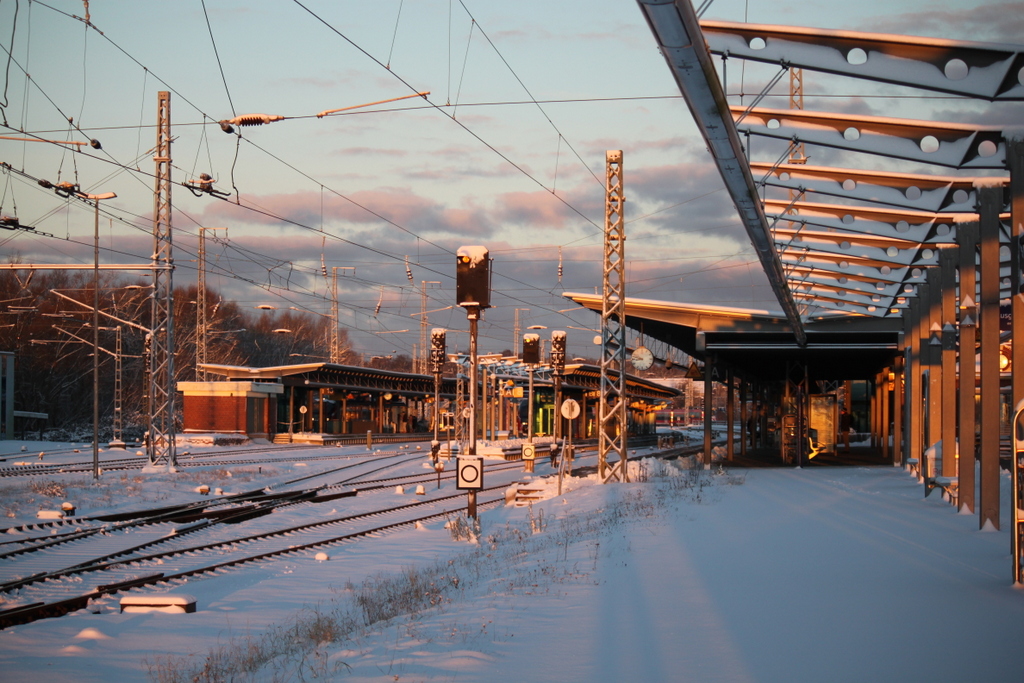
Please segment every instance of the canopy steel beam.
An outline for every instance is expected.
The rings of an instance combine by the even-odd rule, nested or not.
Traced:
[[[821,145],[833,148],[954,168],[987,169],[1005,169],[1005,147],[1002,128],[882,117],[863,116],[766,108],[749,109],[734,105],[731,110],[735,118],[744,118],[738,129],[752,135]]]
[[[861,202],[891,206],[912,211],[939,213],[974,213],[977,197],[973,185],[977,178],[970,176],[947,176],[900,173],[786,164],[779,165],[763,162],[751,162],[750,167],[755,174],[764,174],[760,183],[767,186],[837,197]]]
[[[796,303],[788,289],[782,264],[777,254],[735,124],[696,15],[689,0],[638,0],[639,5],[713,158],[756,252],[772,288],[800,344],[806,343],[806,334]]]
[[[829,227],[851,231],[866,232],[851,226],[856,221],[868,221],[884,224],[894,239],[908,239],[917,242],[951,241],[950,230],[951,223],[964,214],[939,213],[884,207],[873,207],[845,204],[834,204],[804,201],[789,203],[783,200],[767,199],[765,203],[766,213],[770,215],[782,215],[787,207],[799,216],[809,215],[834,218],[840,221]],[[911,234],[916,226],[923,229],[926,234],[922,235]],[[1008,213],[1003,215],[1004,219],[1010,218]],[[974,211],[964,212],[973,216]],[[872,230],[871,234],[879,234]]]
[[[874,248],[886,249],[891,246],[903,251],[918,248],[927,243],[911,239],[895,238],[883,235],[873,235],[869,233],[857,232],[839,232],[820,230],[777,228],[772,232],[778,237],[783,236],[799,237],[799,241],[821,241],[833,243],[843,250],[847,250],[856,245]]]
[[[1020,46],[836,30],[714,21],[701,21],[701,28],[713,54],[840,75],[993,101],[1024,101],[1024,82],[1021,70],[1024,65],[1024,58]]]

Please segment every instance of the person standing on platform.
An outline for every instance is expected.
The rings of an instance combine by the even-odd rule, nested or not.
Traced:
[[[850,432],[852,428],[852,418],[845,406],[841,411],[839,423],[840,431],[845,452],[850,452]]]

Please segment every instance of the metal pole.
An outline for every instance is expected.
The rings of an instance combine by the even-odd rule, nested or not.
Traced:
[[[478,388],[477,383],[478,376],[477,355],[477,337],[479,309],[473,308],[466,308],[470,325],[470,369],[469,404],[470,408],[469,419],[469,441],[467,449],[467,455],[476,455],[476,408]]]
[[[731,463],[734,459],[735,451],[734,431],[735,409],[734,375],[731,367],[726,370],[727,398],[726,402],[727,424],[727,458]]]
[[[428,320],[427,313],[427,295],[426,291],[427,281],[421,281],[421,301],[420,324],[420,330],[419,353],[415,355],[414,368],[414,372],[421,373],[426,372],[428,354],[427,337]]]
[[[626,343],[625,252],[623,155],[621,150],[606,150],[606,189],[603,264],[601,329],[602,346],[598,432],[599,475],[603,483],[615,478],[627,482],[626,386],[625,377]],[[618,453],[619,461],[608,470],[608,455]]]
[[[488,415],[488,385],[487,387],[488,377],[487,366],[482,367],[481,384],[481,393],[482,391],[480,410],[481,408],[481,438],[487,441]],[[473,401],[474,411],[477,405]],[[475,362],[473,367],[476,367]]]
[[[332,271],[331,292],[332,296],[331,319],[330,354],[330,362],[336,364],[341,362],[339,330],[338,289],[338,267],[332,267]]]
[[[520,333],[521,329],[519,313],[522,311],[529,311],[529,308],[516,308],[514,311],[514,328],[513,332],[514,336],[514,345],[512,350],[514,356],[519,356],[521,352],[521,342],[522,342]]]
[[[712,457],[712,435],[713,399],[712,372],[715,361],[714,356],[708,354],[705,358],[704,373],[704,385],[703,410],[704,414],[703,437],[703,463],[705,469],[710,469]]]
[[[93,297],[93,372],[93,439],[92,443],[93,459],[93,479],[99,479],[98,435],[99,415],[99,367],[98,363],[99,351],[99,219],[99,200],[95,198],[94,203],[95,214],[94,229],[94,271],[93,284],[94,288]]]
[[[148,449],[150,466],[162,461],[172,468],[176,467],[175,418],[174,351],[173,255],[171,221],[171,150],[170,91],[159,91],[158,97],[157,145],[154,160],[156,166],[154,200],[154,246],[152,259],[154,287],[150,337],[149,406],[150,440]]]
[[[528,373],[529,380],[528,391],[528,417],[527,442],[532,445],[534,437],[534,374],[535,366],[530,363]],[[534,472],[534,460],[529,460],[526,464],[526,471],[530,472]],[[535,458],[537,452],[534,450]]]
[[[227,230],[227,228],[209,227],[199,227],[199,246],[198,257],[197,296],[196,367],[196,381],[207,381],[207,372],[201,366],[207,363],[207,355],[209,328],[206,306],[206,230]]]
[[[439,422],[440,414],[439,410],[440,406],[439,402],[440,380],[441,375],[440,372],[434,372],[434,390],[433,431],[433,442],[439,442]]]
[[[469,428],[470,438],[467,450],[470,456],[476,456],[476,411],[477,389],[477,343],[478,321],[480,310],[475,307],[468,307],[467,312],[470,324],[470,401],[471,410],[469,418]],[[468,490],[468,504],[467,513],[470,518],[475,519],[477,515],[476,490]]]
[[[741,425],[740,456],[745,458],[747,451],[749,435],[748,428],[747,387],[747,382],[745,378],[741,378],[739,386],[740,420]]]
[[[119,324],[115,329],[116,331],[115,354],[115,381],[114,404],[113,429],[113,439],[110,445],[112,447],[124,448],[125,445],[122,439],[123,412],[122,397],[122,329]]]

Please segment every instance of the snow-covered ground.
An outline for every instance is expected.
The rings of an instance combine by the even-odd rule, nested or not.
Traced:
[[[637,483],[598,486],[593,479],[568,479],[560,496],[546,479],[548,499],[530,508],[500,507],[483,510],[480,531],[435,523],[329,549],[327,562],[307,556],[272,561],[161,588],[197,597],[196,614],[119,614],[112,598],[96,609],[0,631],[0,679],[7,681],[333,680],[346,681],[822,681],[1024,681],[1024,648],[1020,647],[1024,594],[1010,586],[1009,534],[977,531],[977,517],[958,514],[936,494],[926,499],[916,478],[894,467],[690,471],[683,460],[673,468],[654,463],[633,470]],[[138,507],[189,499],[201,478],[213,488],[241,475],[230,466],[218,482],[192,471],[175,487],[172,475],[127,475]],[[94,487],[85,475],[53,477],[73,486],[80,506],[98,508],[117,499],[122,475],[113,472]],[[294,450],[294,462],[263,468],[278,481],[330,465],[302,460],[324,449]],[[17,518],[23,520],[41,494],[19,492]],[[4,480],[0,506],[9,505],[14,480]],[[259,472],[243,488],[264,485]],[[326,504],[341,511],[348,498]]]

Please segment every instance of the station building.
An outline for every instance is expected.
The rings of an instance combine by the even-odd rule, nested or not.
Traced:
[[[436,391],[442,410],[434,410],[435,385],[433,376],[319,362],[307,364],[257,367],[204,364],[207,374],[221,378],[213,381],[178,382],[178,389],[183,395],[183,437],[203,434],[222,435],[279,442],[323,443],[362,440],[369,432],[375,440],[429,440],[433,433],[435,415],[440,415],[442,430],[461,435],[461,406],[468,395],[466,378],[442,377]],[[481,366],[478,420],[479,437],[487,441],[527,436],[529,388],[528,368],[513,358]],[[581,418],[572,422],[572,438],[594,438],[600,389],[600,367],[576,363],[566,366],[560,382],[562,399],[574,398],[581,404]],[[630,434],[654,434],[656,411],[680,393],[676,390],[636,376],[626,375]],[[534,434],[541,437],[555,434],[554,380],[550,366],[539,366],[534,373]],[[560,435],[569,427],[562,424]]]

